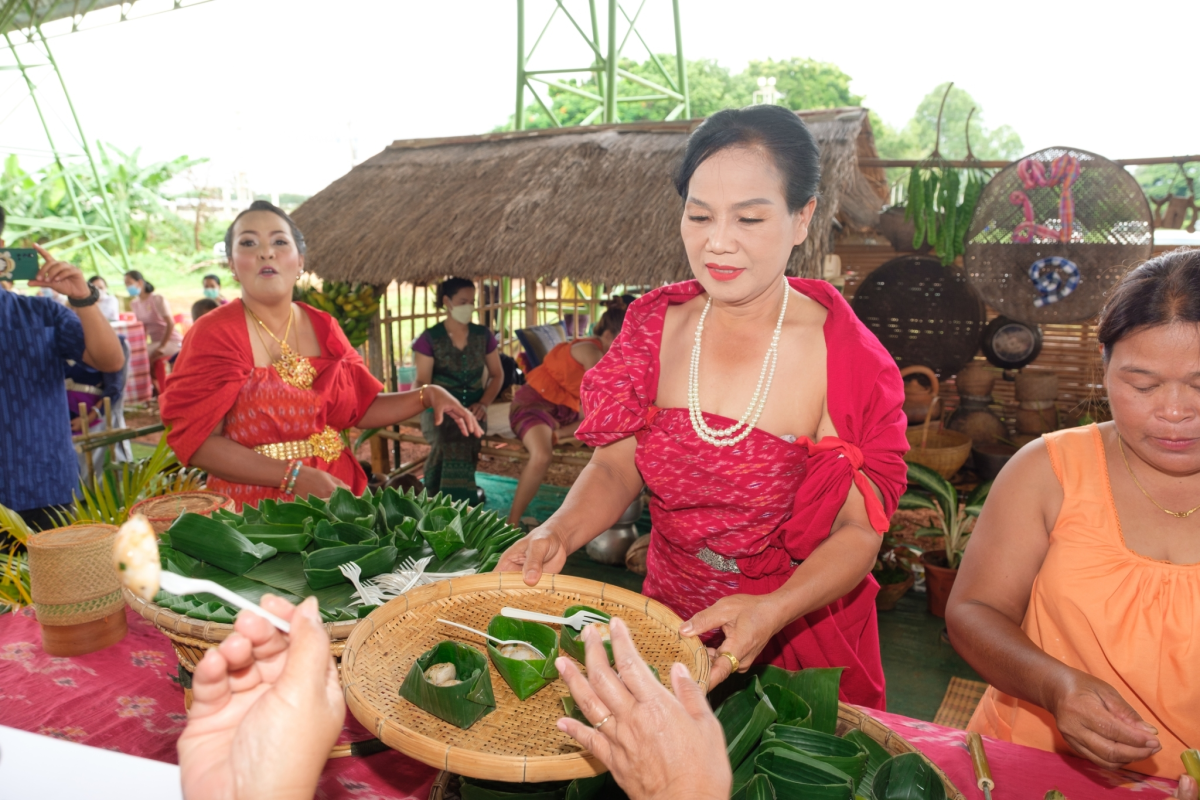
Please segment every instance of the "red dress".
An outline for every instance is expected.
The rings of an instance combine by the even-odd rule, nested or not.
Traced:
[[[160,403],[161,416],[168,429],[168,441],[181,462],[185,465],[222,420],[226,423],[222,435],[251,449],[258,445],[303,440],[329,426],[341,431],[357,424],[383,387],[370,373],[332,316],[303,304],[296,304],[310,316],[322,355],[309,358],[317,373],[311,390],[298,389],[284,383],[273,367],[255,367],[242,301],[236,299],[202,316],[188,332]],[[367,488],[367,478],[348,447],[331,463],[314,456],[302,460],[305,465],[323,470],[346,482],[357,496]],[[256,504],[263,499],[289,499],[275,487],[232,483],[210,475],[207,488],[228,494],[238,503]]]
[[[805,560],[828,536],[853,481],[865,498],[872,527],[884,533],[906,483],[903,387],[895,361],[857,318],[836,289],[823,281],[789,279],[793,288],[826,307],[827,407],[839,437],[826,437],[816,444],[805,438],[791,443],[757,428],[735,447],[717,447],[704,442],[693,431],[686,408],[656,408],[661,341],[667,306],[690,300],[704,291],[696,280],[653,290],[630,306],[622,332],[597,367],[587,373],[581,391],[586,418],[576,436],[592,446],[604,446],[633,434],[638,439],[635,463],[649,489],[653,528],[644,593],[667,604],[685,620],[728,594],[767,594],[781,587],[795,570],[792,562]],[[787,668],[844,667],[840,693],[847,702],[884,709],[885,693],[874,601],[879,586],[869,575],[846,596],[787,625],[757,659]],[[737,562],[741,573],[719,572],[696,555],[705,547]],[[706,413],[710,425],[725,428],[735,421]],[[867,479],[884,495],[880,505]]]

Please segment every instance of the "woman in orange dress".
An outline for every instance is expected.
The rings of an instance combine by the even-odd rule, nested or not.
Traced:
[[[1181,753],[1200,744],[1200,528],[1200,358],[1200,250],[1163,254],[1129,273],[1113,292],[1098,324],[1112,421],[1051,433],[1022,449],[999,475],[975,529],[946,611],[952,644],[991,685],[972,718],[969,729],[1040,749],[1077,753],[1106,768],[1122,767],[1174,780],[1182,775]],[[1184,775],[1176,796],[1196,800],[1196,782]]]
[[[381,393],[382,385],[371,375],[331,315],[292,300],[292,290],[303,269],[305,248],[302,234],[284,211],[264,201],[257,201],[237,217],[226,233],[226,250],[235,279],[242,285],[242,297],[204,315],[188,332],[159,406],[170,444],[181,462],[208,472],[208,488],[230,495],[238,505],[299,496],[328,497],[338,486],[362,494],[368,479],[340,434],[349,427],[374,428],[395,424],[431,407],[438,423],[446,415],[456,420],[465,435],[483,435],[476,419],[446,391],[433,385],[402,393]]]
[[[571,437],[582,420],[580,391],[584,373],[596,365],[611,346],[622,326],[625,314],[625,303],[619,298],[611,301],[594,328],[595,337],[560,343],[547,353],[542,363],[528,374],[527,383],[515,392],[508,419],[511,428],[531,456],[522,471],[509,516],[509,524],[517,526],[544,479],[551,463],[555,438]]]

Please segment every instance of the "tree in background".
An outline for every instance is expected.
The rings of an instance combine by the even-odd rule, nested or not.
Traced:
[[[941,128],[941,139],[938,143],[941,155],[948,160],[958,160],[966,157],[966,124],[970,114],[970,140],[974,156],[984,160],[1011,160],[1023,154],[1024,146],[1018,133],[1006,124],[991,130],[984,126],[982,106],[965,90],[956,87],[951,89],[946,99]],[[925,96],[918,106],[912,118],[900,130],[893,130],[872,114],[877,148],[884,159],[922,159],[932,152],[935,144],[938,112],[948,84],[942,83]]]
[[[1200,163],[1192,162],[1184,165],[1170,164],[1147,165],[1136,168],[1133,174],[1150,201],[1157,217],[1162,210],[1159,204],[1171,197],[1182,198],[1191,197],[1195,203],[1194,185],[1200,180]],[[1197,228],[1197,211],[1193,205],[1178,221],[1178,229]],[[1177,220],[1165,220],[1171,224]]]

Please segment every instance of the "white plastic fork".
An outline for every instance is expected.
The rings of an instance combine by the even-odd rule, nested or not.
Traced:
[[[511,618],[537,622],[565,625],[581,630],[585,625],[596,623],[607,623],[608,619],[592,612],[584,611],[577,612],[569,617],[554,616],[510,607],[504,607],[500,610],[502,616]]]
[[[160,588],[166,592],[177,596],[192,595],[202,593],[212,594],[237,607],[249,610],[263,617],[284,633],[290,633],[290,624],[238,594],[212,581],[188,578],[164,570],[160,575]]]
[[[340,565],[339,569],[346,578],[350,580],[356,589],[356,593],[359,599],[357,604],[366,605],[377,605],[383,603],[383,597],[374,586],[361,581],[361,566],[352,561]]]
[[[538,654],[539,658],[543,660],[547,658],[538,648],[527,641],[523,640],[503,640],[468,626],[442,619],[437,619],[438,622],[459,628],[475,634],[500,645],[510,645],[521,644],[526,646]]]

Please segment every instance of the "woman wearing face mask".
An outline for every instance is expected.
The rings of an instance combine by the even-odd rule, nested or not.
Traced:
[[[218,305],[224,305],[230,302],[221,295],[221,282],[219,277],[214,274],[208,274],[203,277],[203,292],[204,298],[215,301]]]
[[[614,524],[645,485],[649,488],[653,528],[644,593],[665,603],[686,620],[680,633],[704,637],[713,661],[710,686],[760,660],[788,668],[843,667],[842,694],[846,701],[883,709],[885,700],[874,599],[878,586],[869,574],[906,480],[903,388],[894,360],[857,318],[835,287],[823,281],[784,278],[790,254],[809,234],[820,173],[817,143],[797,115],[781,107],[762,105],[716,113],[692,133],[675,183],[684,203],[680,231],[695,280],[650,291],[631,305],[621,333],[598,365],[584,376],[581,393],[585,419],[575,436],[598,448],[557,513],[506,552],[497,570],[521,570],[530,586],[545,572],[561,572],[568,555]]]
[[[157,395],[162,393],[166,378],[166,366],[170,358],[179,352],[183,337],[176,329],[169,304],[163,296],[155,293],[153,284],[146,280],[140,271],[132,270],[124,274],[124,282],[132,299],[131,310],[145,329],[150,370]]]
[[[527,375],[527,382],[515,392],[509,414],[509,425],[529,453],[529,459],[522,471],[509,516],[509,523],[517,526],[544,479],[552,460],[554,439],[571,436],[580,424],[580,388],[585,372],[595,366],[609,349],[622,327],[626,313],[624,300],[617,298],[610,301],[594,330],[595,337],[558,344],[546,355],[541,364]]]
[[[464,436],[483,435],[473,416],[445,391],[432,385],[399,394],[385,394],[331,315],[291,300],[293,288],[304,267],[305,239],[285,212],[265,201],[256,201],[236,218],[225,235],[232,273],[242,288],[242,298],[203,315],[190,330],[160,405],[162,419],[169,429],[168,440],[181,462],[208,471],[208,488],[230,495],[239,504],[306,496],[328,497],[339,486],[360,494],[367,488],[367,477],[340,435],[350,427],[369,428],[389,426],[428,409],[439,423],[447,418]]]
[[[118,321],[120,312],[118,300],[107,291],[107,283],[103,277],[96,275],[89,279],[88,283],[96,288],[100,295],[97,305],[103,316],[110,321]]]
[[[413,344],[418,383],[428,383],[444,388],[469,410],[482,428],[486,431],[487,409],[502,389],[504,376],[495,335],[485,327],[472,323],[476,291],[473,281],[463,278],[452,277],[439,284],[436,290],[435,304],[447,310],[447,319],[426,330]],[[438,422],[429,412],[422,416],[422,432],[431,449],[426,464],[423,481],[430,492],[442,491],[458,499],[478,502],[478,490],[474,476],[482,442],[476,437],[464,436],[456,426]],[[485,366],[489,377],[485,386],[483,378]]]

